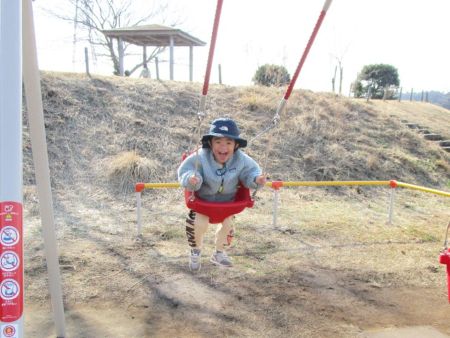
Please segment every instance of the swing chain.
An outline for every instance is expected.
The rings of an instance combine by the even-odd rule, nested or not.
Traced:
[[[268,126],[259,133],[249,140],[250,145],[254,140],[255,140],[269,131],[275,128],[279,124],[280,120],[281,119],[279,114],[277,112],[271,121]]]
[[[281,114],[284,110],[286,106],[287,102],[287,100],[283,98],[280,102],[275,114],[272,119],[268,126],[265,129],[255,136],[249,141],[250,143],[267,132],[268,132],[278,126],[281,120]],[[264,173],[265,172],[267,168],[268,154],[269,152],[272,147],[272,137],[269,138],[269,143],[265,150],[265,154],[263,162],[262,172]],[[259,186],[253,191],[252,195],[252,199],[254,200],[260,188]]]
[[[194,131],[195,137],[197,140],[200,139],[201,131],[201,126],[203,121],[207,115],[205,107],[206,105],[206,95],[203,95],[200,100],[199,107],[197,114],[197,118],[198,122],[196,129]],[[196,153],[195,166],[195,172],[199,172],[199,166],[200,164],[198,151],[199,151],[200,146],[196,146],[195,155]],[[193,190],[190,197],[190,201],[194,201],[195,197],[195,193]],[[191,137],[190,144],[189,143],[189,148],[190,150],[193,143],[193,141],[194,137]]]

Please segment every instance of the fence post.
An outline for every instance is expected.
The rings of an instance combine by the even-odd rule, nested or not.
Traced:
[[[140,236],[142,232],[142,228],[141,213],[141,203],[142,205],[141,198],[141,192],[136,192],[137,208],[137,235]]]
[[[89,69],[89,64],[88,49],[86,46],[84,49],[85,58],[85,62],[86,74],[89,76],[87,77],[91,77]]]
[[[142,198],[142,192],[145,188],[145,184],[143,183],[138,183],[135,185],[135,189],[137,208],[136,210],[137,214],[137,237],[141,236],[142,232],[142,220],[141,216]]]
[[[276,227],[277,225],[277,212],[279,201],[279,191],[282,186],[283,186],[283,182],[281,181],[273,181],[271,186],[274,192],[273,207],[273,226]]]
[[[273,227],[276,227],[277,225],[277,210],[279,199],[279,191],[278,189],[274,189],[273,192],[274,192],[273,205]]]
[[[395,198],[395,191],[397,186],[397,182],[395,180],[391,180],[390,183],[390,196],[389,203],[388,220],[388,224],[391,225],[392,225],[393,215],[393,210]]]

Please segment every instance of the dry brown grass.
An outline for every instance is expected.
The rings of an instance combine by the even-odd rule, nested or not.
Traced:
[[[450,117],[447,109],[428,103],[423,102],[397,101],[389,101],[373,100],[368,105],[373,107],[377,111],[383,114],[396,116],[399,119],[407,121],[411,123],[416,123],[425,128],[427,128],[436,133],[440,133],[448,139],[450,139],[450,130],[448,126],[450,125]]]
[[[134,187],[137,182],[149,182],[157,178],[156,170],[158,167],[158,163],[153,160],[139,156],[136,152],[129,151],[120,153],[105,161],[106,172],[109,179],[118,189],[119,192],[129,193],[129,192],[134,191]]]

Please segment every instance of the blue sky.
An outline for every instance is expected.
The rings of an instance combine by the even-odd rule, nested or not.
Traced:
[[[450,12],[450,0],[394,0],[333,0],[314,44],[297,81],[296,87],[318,91],[331,91],[331,79],[338,60],[342,61],[344,71],[343,82],[343,94],[347,96],[350,85],[364,65],[376,63],[390,64],[398,69],[402,86],[406,92],[413,88],[417,91],[426,90],[450,91],[450,48],[446,38],[450,30],[450,21],[447,17]],[[218,82],[217,64],[221,65],[223,83],[231,85],[252,85],[251,79],[258,66],[267,63],[283,65],[293,74],[322,8],[323,0],[224,0],[223,8],[211,77],[211,83]],[[46,70],[71,71],[84,71],[84,43],[73,44],[73,25],[48,17],[41,9],[61,4],[62,0],[36,0],[34,6],[37,44],[40,68]],[[216,0],[169,0],[168,22],[178,19],[183,20],[177,27],[204,41],[209,44],[216,5]],[[175,80],[188,81],[188,48],[175,48]],[[209,46],[194,49],[194,81],[203,81]],[[111,74],[111,63],[98,61],[90,65],[92,73]],[[168,79],[168,64],[163,62],[160,66],[161,77]],[[135,0],[136,8],[141,11],[147,10],[148,2]],[[124,67],[135,65],[130,57]],[[67,13],[74,13],[74,9],[68,8]],[[160,58],[167,61],[168,53]],[[150,64],[150,69],[154,75],[154,66]]]

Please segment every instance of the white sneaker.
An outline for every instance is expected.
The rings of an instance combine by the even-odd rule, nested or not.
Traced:
[[[190,255],[189,266],[190,270],[194,272],[196,272],[200,271],[201,267],[201,250],[199,249],[191,249]]]
[[[225,267],[229,267],[233,266],[233,264],[231,260],[232,259],[227,256],[226,252],[220,251],[215,251],[217,252],[213,253],[209,261],[216,265]]]

